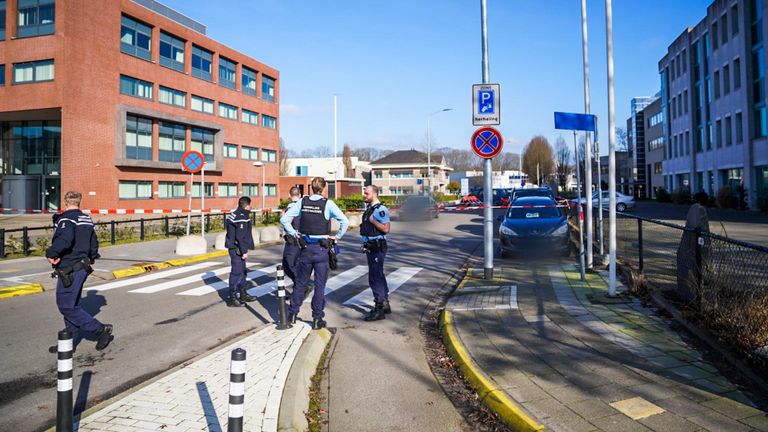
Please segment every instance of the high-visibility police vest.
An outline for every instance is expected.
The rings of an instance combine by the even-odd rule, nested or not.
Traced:
[[[360,236],[371,237],[382,236],[386,234],[377,228],[370,220],[371,215],[383,204],[378,203],[375,205],[370,207],[365,211],[363,215],[362,220],[360,227]]]
[[[331,229],[331,224],[330,220],[325,218],[325,210],[328,200],[324,198],[316,201],[310,200],[308,196],[301,200],[301,208],[299,226],[299,233],[306,235],[330,235]]]

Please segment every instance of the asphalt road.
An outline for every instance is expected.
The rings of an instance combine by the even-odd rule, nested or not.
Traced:
[[[335,349],[331,358],[329,408],[329,430],[382,430],[467,430],[463,420],[441,391],[426,362],[418,324],[425,305],[482,241],[481,219],[477,213],[443,214],[433,222],[393,222],[386,273],[402,279],[402,285],[390,296],[394,313],[384,321],[368,323],[362,322],[364,307],[344,303],[369,290],[364,255],[358,251],[358,235],[353,230],[343,241],[339,269],[331,275],[347,280],[327,297],[327,321],[337,329]],[[211,290],[210,285],[227,283],[228,269],[227,259],[212,260],[209,267],[190,268],[188,273],[165,276],[159,271],[156,279],[114,287],[115,281],[93,280],[86,284],[82,304],[98,318],[115,326],[115,342],[104,352],[95,351],[93,341],[82,341],[75,355],[75,388],[78,408],[89,407],[207,351],[239,335],[270,324],[276,319],[276,298],[265,294],[246,308],[227,308],[221,298],[225,291]],[[52,425],[55,418],[55,354],[49,352],[62,325],[52,290],[40,294],[0,300],[0,326],[2,333],[0,361],[0,430],[38,430]],[[249,257],[249,270],[254,271],[279,263],[282,246],[259,249]],[[274,274],[256,273],[255,282],[260,285],[272,283]],[[305,304],[299,318],[310,319],[309,304]],[[137,245],[127,245],[136,260]],[[151,250],[151,242],[143,248]]]

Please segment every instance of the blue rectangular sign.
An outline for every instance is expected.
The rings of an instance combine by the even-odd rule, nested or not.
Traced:
[[[478,105],[476,108],[476,112],[482,115],[491,115],[496,113],[496,109],[494,103],[494,90],[480,90],[478,93]]]
[[[555,129],[588,131],[595,132],[595,116],[591,114],[568,113],[558,112],[554,112]]]

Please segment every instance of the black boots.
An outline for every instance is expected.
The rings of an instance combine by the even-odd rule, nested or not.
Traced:
[[[377,302],[374,307],[364,319],[364,320],[368,322],[373,321],[382,320],[386,318],[386,312],[384,307],[384,303]]]
[[[239,307],[244,305],[239,301],[233,293],[227,298],[226,305],[229,307]]]
[[[288,311],[287,318],[287,323],[290,324],[296,324],[297,318],[293,313],[289,312]]]
[[[325,321],[321,318],[313,318],[312,329],[315,330],[319,330],[326,327],[326,321]]]
[[[383,301],[382,306],[383,309],[385,314],[391,314],[391,308],[388,299],[387,299]]]
[[[239,294],[239,298],[241,302],[251,302],[257,300],[257,298],[252,296],[248,294],[246,289],[244,288],[240,288],[238,292]]]
[[[97,341],[96,345],[96,349],[99,351],[103,350],[109,345],[113,338],[112,336],[113,326],[109,324],[102,324],[102,326],[96,333]]]

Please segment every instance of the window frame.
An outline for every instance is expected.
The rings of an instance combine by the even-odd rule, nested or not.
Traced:
[[[275,103],[276,84],[277,80],[271,77],[262,74],[262,90],[261,99],[265,101]]]
[[[16,34],[15,38],[19,39],[33,37],[52,35],[55,33],[55,0],[24,0],[31,6],[21,6],[22,1],[17,0],[16,23]],[[34,15],[35,23],[22,25],[21,22],[23,10],[35,9]],[[41,9],[44,7],[49,10],[51,17],[51,22],[47,23],[41,23],[42,18]],[[34,6],[30,5],[34,2]]]
[[[239,153],[239,147],[237,144],[225,143],[224,146],[223,157],[229,159],[238,159]],[[231,150],[234,149],[234,156],[229,156],[229,151]]]
[[[267,129],[277,130],[277,118],[265,114],[261,114],[260,116],[262,120],[261,122],[261,126]]]
[[[153,181],[149,180],[119,180],[118,185],[118,200],[145,200],[153,198]],[[124,185],[129,186],[129,185],[134,187],[135,191],[134,190],[135,196],[133,197],[124,197],[122,194],[121,187]],[[149,186],[149,196],[139,196],[139,190],[140,186]]]
[[[13,85],[19,85],[39,83],[50,82],[55,81],[55,63],[53,59],[48,59],[46,60],[33,61],[27,62],[13,63]],[[17,81],[17,68],[20,66],[26,66],[28,65],[32,67],[32,79],[28,81]],[[52,78],[48,79],[40,80],[37,79],[38,67],[48,65],[52,66]]]
[[[241,147],[241,159],[243,160],[260,161],[259,151],[259,147],[255,147],[243,145]],[[255,158],[251,156],[255,154]],[[247,153],[247,158],[246,156]]]
[[[239,117],[239,110],[237,106],[232,105],[221,102],[218,102],[218,116],[224,118],[237,121]],[[224,112],[221,111],[224,110]]]
[[[215,107],[215,101],[204,97],[192,94],[190,100],[190,109],[193,111],[202,113],[210,115],[214,115]],[[194,108],[194,101],[199,100],[202,105],[200,110]],[[209,112],[205,110],[207,103],[210,103],[211,110]]]
[[[210,82],[213,82],[213,61],[214,53],[193,43],[192,47],[191,64],[191,76]],[[208,70],[207,72],[199,67],[195,66],[197,56],[199,66],[203,66],[206,61],[208,64]]]
[[[162,85],[158,85],[158,102],[168,105],[174,106],[182,108],[186,108],[187,100],[187,93],[182,91],[178,90]],[[170,94],[171,98],[170,102],[163,101],[163,92]],[[183,103],[181,104],[174,103],[178,97],[182,97]]]
[[[222,56],[219,56],[218,73],[219,73],[218,80],[219,85],[229,89],[236,90],[237,82],[237,62],[234,61]],[[230,72],[233,79],[226,79],[222,78],[224,72]]]
[[[241,186],[242,194],[243,196],[256,197],[260,196],[260,192],[261,188],[259,183],[243,183]],[[255,187],[255,194],[254,192]]]
[[[263,149],[262,147],[261,152],[261,161],[263,162],[276,163],[277,161],[277,151],[269,149]]]
[[[212,161],[215,153],[215,131],[209,129],[198,127],[190,127],[190,140],[189,149],[198,151],[205,156],[211,156],[211,159],[206,158],[206,161]],[[202,134],[203,139],[200,143],[200,148],[195,148],[196,141],[195,140],[195,134]],[[210,134],[210,142],[204,139]],[[206,152],[206,148],[210,145],[210,153]]]
[[[260,114],[257,112],[249,110],[245,108],[241,108],[241,121],[247,124],[259,127],[260,126],[259,121]],[[248,116],[249,120],[246,120],[246,113]],[[253,120],[255,117],[255,121]]]
[[[153,140],[153,120],[150,118],[131,114],[127,114],[126,117],[125,140],[125,158],[128,160],[134,160],[153,161],[153,149],[154,145]],[[149,147],[140,144],[141,140],[140,136],[149,137]],[[133,132],[136,136],[135,143],[133,144],[129,143],[129,132]],[[129,147],[135,147],[136,157],[129,157]],[[148,150],[148,157],[140,157]],[[148,131],[146,128],[147,120],[149,123]],[[130,127],[135,125],[135,130],[131,130]],[[140,126],[144,124],[144,128]]]
[[[257,97],[258,85],[258,72],[255,70],[243,65],[241,68],[241,87],[242,93],[250,96]],[[249,83],[252,82],[253,84],[252,90],[246,83],[246,78],[249,78]]]
[[[7,4],[6,0],[0,0],[0,41],[6,40],[6,34],[7,28],[6,24],[7,14]]]
[[[182,156],[186,152],[187,144],[186,140],[187,126],[183,124],[167,121],[158,121],[158,160],[164,162],[181,162]],[[170,138],[171,150],[164,150],[162,147],[163,139]],[[184,147],[180,150],[176,150],[176,146],[179,142],[180,137]],[[166,135],[163,129],[167,129],[170,128],[171,132],[170,136]],[[177,135],[180,131],[183,135]],[[170,155],[170,157],[165,156]]]
[[[121,52],[147,61],[151,61],[152,53],[152,34],[153,26],[124,14],[121,14],[121,29],[120,38]],[[133,43],[129,44],[123,41],[124,36],[123,29],[125,27],[133,31]],[[140,47],[137,43],[139,39],[137,34],[141,34],[147,38],[148,48]],[[127,26],[125,20],[131,21],[132,28]]]
[[[153,101],[154,99],[154,83],[153,83],[136,78],[121,74],[120,77],[120,94],[141,99]],[[124,92],[124,83],[131,85],[131,92]],[[141,96],[139,89],[144,88],[146,94],[146,89],[148,89],[149,95]]]
[[[158,199],[175,199],[186,198],[187,196],[186,182],[170,181],[158,181]],[[173,193],[175,190],[175,188],[182,187],[184,192],[180,195],[173,194],[163,197],[164,187],[169,189]]]
[[[276,197],[277,195],[277,184],[271,184],[265,183],[264,186],[264,196],[267,197]]]
[[[174,35],[163,30],[160,31],[159,46],[159,64],[164,67],[183,73],[185,72],[186,48],[186,41]],[[170,57],[163,56],[163,45],[168,45],[170,48]],[[182,56],[182,60],[180,63],[175,57],[180,49]],[[164,38],[168,39],[167,42]]]
[[[216,190],[218,198],[230,198],[238,196],[238,183],[225,182],[221,182],[217,184]],[[222,194],[222,188],[226,188],[226,194]],[[234,193],[231,193],[233,186],[234,188]]]

